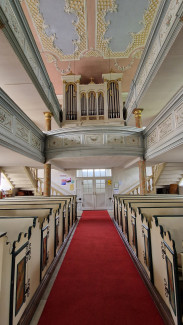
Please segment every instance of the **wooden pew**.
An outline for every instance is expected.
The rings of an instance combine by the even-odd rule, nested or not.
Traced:
[[[11,210],[9,207],[0,207],[0,216],[2,216],[6,215],[7,217],[12,216],[12,217],[21,216],[37,216],[39,219],[41,224],[44,218],[49,218],[49,229],[50,227],[49,236],[49,244],[48,249],[50,257],[50,261],[52,261],[63,242],[63,228],[60,214],[55,211],[54,209],[39,207],[32,206],[28,205],[27,207],[23,207],[18,205],[19,206],[12,206]],[[60,219],[60,223],[59,225],[59,221]]]
[[[173,202],[183,202],[182,198],[178,197],[170,198],[169,199],[165,197],[150,197],[146,196],[137,199],[133,198],[123,199],[121,201],[121,216],[120,214],[121,219],[122,229],[127,239],[128,239],[128,217],[129,207],[132,202],[137,203],[144,202],[169,202],[170,200]]]
[[[1,202],[0,203],[1,205],[4,202],[9,202],[7,203],[14,202],[37,202],[41,204],[45,204],[45,203],[49,204],[56,203],[60,203],[65,202],[65,236],[67,236],[71,227],[76,220],[76,216],[75,211],[76,209],[74,203],[75,205],[76,201],[74,201],[73,197],[70,196],[66,197],[67,196],[61,197],[41,197],[43,196],[37,197],[30,196],[24,197],[23,195],[23,197],[7,198]],[[73,214],[74,211],[74,216]]]
[[[157,215],[152,218],[151,225],[151,238],[152,256],[153,264],[154,284],[157,289],[170,310],[174,321],[176,325],[182,324],[182,317],[183,313],[181,300],[183,292],[183,286],[182,277],[179,281],[178,275],[177,260],[177,253],[182,252],[183,226],[183,215],[173,215],[173,217],[164,215],[164,216]]]
[[[114,218],[118,224],[122,227],[123,227],[122,218],[124,217],[125,213],[127,210],[128,203],[134,201],[149,200],[147,201],[154,200],[175,200],[175,199],[183,201],[183,196],[177,195],[173,195],[169,194],[163,195],[156,194],[154,195],[119,195],[115,196],[115,200],[117,207],[113,210],[115,210],[117,214]]]
[[[183,196],[178,195],[166,194],[154,194],[138,195],[121,194],[115,195],[114,196],[114,220],[118,222],[119,226],[120,224],[119,216],[121,201],[126,200],[138,200],[144,198],[144,199],[149,198],[157,198],[157,199],[161,198],[165,198],[169,199],[171,198],[173,199],[178,198],[182,198],[183,200]],[[118,221],[119,219],[119,223]]]
[[[17,200],[1,200],[0,203],[0,208],[3,206],[8,206],[9,207],[13,205],[18,207],[18,205],[24,206],[27,205],[35,205],[40,208],[43,207],[51,208],[55,209],[59,211],[60,215],[63,225],[62,225],[64,232],[65,237],[66,237],[69,231],[69,223],[68,221],[69,217],[69,213],[68,208],[69,200],[65,199],[67,200],[44,200],[36,199],[30,200],[32,199],[26,200],[28,199],[19,200],[15,199]]]
[[[127,217],[126,219],[128,223],[127,227],[128,231],[128,241],[135,251],[137,255],[137,247],[134,246],[136,239],[136,235],[137,231],[136,222],[137,214],[140,212],[148,218],[152,218],[153,213],[153,209],[156,209],[157,212],[159,207],[160,214],[162,214],[161,209],[163,212],[162,208],[166,208],[170,207],[171,208],[175,207],[175,208],[179,207],[179,208],[183,207],[183,202],[169,201],[171,200],[165,201],[158,201],[154,202],[152,199],[151,202],[132,202],[128,204],[128,210]],[[146,208],[148,209],[149,208],[151,210],[146,210]]]
[[[133,218],[134,219],[132,245],[133,250],[135,251],[138,257],[138,258],[144,267],[146,267],[146,261],[144,258],[144,233],[148,236],[151,226],[151,222],[153,215],[174,215],[183,214],[183,205],[179,207],[180,206],[157,207],[156,207],[155,203],[154,206],[148,207],[143,208],[143,207],[137,209],[136,213]],[[147,221],[145,225],[144,223],[145,217]],[[151,275],[150,274],[152,280],[152,273]]]
[[[26,200],[38,199],[45,200],[50,200],[69,199],[71,200],[72,210],[72,216],[73,218],[72,223],[74,223],[77,219],[77,199],[76,201],[77,196],[75,195],[67,195],[63,196],[53,196],[49,197],[39,196],[16,196],[12,198],[13,197],[9,198],[2,199],[8,201],[17,200],[21,201]]]
[[[0,218],[0,227],[2,234],[0,240],[1,244],[0,245],[2,253],[2,260],[0,296],[0,324],[17,325],[24,311],[40,283],[40,263],[41,241],[40,242],[41,231],[38,218],[32,217],[26,217],[28,218],[20,217]]]
[[[56,233],[56,225],[58,230],[58,227],[62,224],[59,222],[55,225],[53,221],[59,220],[58,217],[61,217],[58,212],[62,212],[62,218],[64,211],[66,205],[68,209],[67,216],[68,222],[67,235],[70,229],[69,226],[69,221],[72,227],[75,218],[73,214],[76,210],[73,204],[74,209],[71,208],[71,212],[69,216],[69,206],[72,201],[72,197],[64,198],[60,198],[56,197],[51,199],[46,198],[42,199],[42,197],[38,198],[32,200],[32,196],[27,199],[23,198],[23,200],[19,199],[2,200],[0,203],[0,254],[3,248],[4,252],[4,256],[6,256],[4,246],[8,248],[6,232],[2,231],[1,223],[10,220],[16,220],[16,225],[18,226],[20,220],[25,220],[31,217],[32,219],[37,220],[39,232],[39,237],[34,241],[35,245],[38,243],[40,244],[40,250],[38,246],[35,253],[40,260],[36,264],[38,268],[34,273],[38,276],[39,282],[35,290],[43,286],[38,285],[46,278],[45,276],[49,267],[54,268],[50,265],[54,258],[53,250],[53,240],[51,240],[54,226],[55,228],[55,235],[54,237],[58,239],[58,233]],[[19,311],[17,315],[18,318],[14,320],[13,315],[11,322],[7,321],[3,319],[1,323],[1,310],[0,313],[0,324],[9,324],[13,325],[17,324],[22,316],[22,314],[30,301],[31,300],[26,298],[27,303],[23,304],[21,308],[21,312]],[[2,274],[4,279],[4,272],[0,265],[0,276]],[[46,211],[49,212],[48,218],[44,218],[46,214]],[[29,236],[32,236],[32,230],[29,230],[30,233]],[[0,277],[0,291],[2,282]],[[20,235],[18,241],[24,235]],[[59,245],[57,245],[57,252],[59,249]],[[20,232],[22,227],[19,227]],[[51,246],[48,245],[52,242]],[[37,284],[36,280],[34,283]],[[7,254],[9,251],[7,249]],[[10,275],[9,279],[12,277]],[[15,269],[16,272],[16,266]],[[9,315],[9,309],[8,312]]]

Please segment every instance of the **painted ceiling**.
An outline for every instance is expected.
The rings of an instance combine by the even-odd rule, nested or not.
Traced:
[[[128,92],[130,85],[135,73],[158,8],[160,0],[56,0],[52,1],[48,0],[21,0],[22,6],[51,79],[57,95],[62,95],[62,85],[61,76],[72,72],[82,76],[81,83],[89,83],[91,76],[97,84],[102,82],[102,74],[111,72],[123,72],[122,87],[123,92]]]

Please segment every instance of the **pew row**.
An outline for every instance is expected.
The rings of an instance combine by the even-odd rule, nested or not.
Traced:
[[[2,200],[0,203],[0,324],[8,324],[12,325],[23,324],[28,324],[31,319],[46,285],[57,262],[70,235],[76,214],[73,215],[71,206],[72,198],[58,197],[51,199],[45,198],[42,200],[40,198],[36,200],[29,196],[29,199],[17,200]],[[38,280],[32,282],[36,285],[31,286],[32,280],[30,282],[30,288],[27,289],[25,280],[23,286],[24,286],[23,301],[19,309],[15,313],[16,299],[16,294],[11,295],[10,306],[9,305],[8,300],[4,300],[4,292],[6,288],[2,288],[2,284],[4,280],[5,272],[4,266],[9,254],[9,263],[6,267],[13,268],[13,251],[6,249],[9,242],[11,247],[16,247],[16,243],[22,238],[33,238],[32,235],[35,227],[39,229],[39,234],[34,241],[37,245],[35,250],[32,250],[31,257],[31,263],[34,263],[34,259],[37,255],[36,265],[33,276],[36,275]],[[4,313],[3,304],[1,304],[2,299],[7,306],[8,314],[9,316],[9,307],[11,310],[11,317],[7,320],[1,317]],[[11,273],[7,278],[9,282],[9,287],[12,282],[16,283],[17,266],[14,266],[15,276],[13,280]],[[29,226],[27,231],[23,226],[27,221],[24,220],[34,220],[32,228]],[[64,229],[66,214],[68,217],[68,227],[66,227],[64,236]],[[17,228],[21,234],[16,233],[14,225],[15,220]],[[19,266],[20,270],[26,263],[22,261]],[[29,268],[26,265],[26,271],[31,279]],[[26,295],[26,290],[30,291],[31,288],[31,295],[28,291],[29,299]],[[30,248],[32,247],[32,243],[30,241]],[[70,206],[71,213],[68,212]],[[32,254],[36,251],[35,256]],[[14,293],[17,289],[14,288]]]
[[[52,208],[48,208],[41,206],[28,205],[23,207],[22,205],[14,206],[14,205],[10,208],[5,206],[1,207],[0,205],[0,217],[5,215],[8,217],[25,216],[23,217],[30,216],[36,216],[39,218],[40,224],[44,219],[45,218],[49,218],[49,238],[50,238],[49,242],[51,246],[48,249],[50,255],[49,257],[51,261],[57,253],[64,240],[64,218],[63,211],[62,209],[58,209],[56,210]]]
[[[77,219],[77,207],[76,196],[68,196],[58,197],[60,196],[45,197],[39,196],[41,197],[35,196],[36,197],[30,196],[21,196],[23,197],[6,198],[1,201],[0,200],[0,205],[5,203],[6,202],[9,204],[14,204],[14,202],[22,202],[20,203],[26,202],[26,203],[31,201],[32,202],[37,202],[37,203],[41,201],[41,204],[48,203],[60,203],[61,201],[65,201],[66,208],[65,209],[66,212],[65,217],[65,223],[66,235],[68,234],[69,230]]]
[[[144,199],[149,199],[153,198],[162,199],[172,199],[174,200],[175,198],[183,200],[183,196],[179,195],[165,194],[157,194],[139,195],[121,194],[116,194],[118,195],[114,195],[114,220],[117,221],[121,203],[124,200],[138,200],[143,198]]]
[[[174,324],[178,325],[182,324],[182,320],[183,310],[181,302],[183,301],[183,250],[182,246],[183,238],[183,202],[182,197],[172,196],[167,199],[168,196],[155,198],[156,196],[148,198],[139,196],[137,197],[125,198],[120,197],[121,202],[125,203],[127,225],[123,224],[121,228],[118,224],[119,230],[121,229],[126,233],[124,237],[129,243],[130,250],[135,261],[135,256],[137,256],[141,265],[140,269],[144,275],[146,273],[168,308],[167,314],[164,319],[168,320],[167,324]],[[162,311],[162,306],[158,309]],[[128,233],[125,228],[126,226],[128,229]],[[159,227],[158,230],[154,230],[155,228]],[[116,223],[118,222],[118,218],[116,218]],[[170,311],[171,315],[167,316]],[[152,284],[150,287],[152,292]]]

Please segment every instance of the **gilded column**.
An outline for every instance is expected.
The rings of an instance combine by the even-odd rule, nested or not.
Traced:
[[[141,117],[143,109],[135,108],[133,111],[134,116],[135,114],[135,123],[137,128],[141,128],[142,126],[142,122]]]
[[[45,119],[46,125],[46,131],[50,131],[51,129],[51,117],[54,115],[50,112],[44,112]]]
[[[1,187],[1,172],[2,168],[0,166],[0,189]]]
[[[142,160],[140,160],[138,164],[139,166],[139,173],[140,191],[140,195],[145,195],[147,193],[146,178],[146,162],[143,158]],[[142,126],[142,122],[141,117],[143,109],[135,108],[133,111],[134,116],[135,114],[135,123],[137,128],[141,128]]]
[[[139,168],[139,172],[140,188],[140,195],[145,195],[147,193],[146,182],[146,162],[145,160],[141,160],[138,162]]]
[[[44,164],[44,196],[48,196],[48,198],[51,194],[51,164]]]

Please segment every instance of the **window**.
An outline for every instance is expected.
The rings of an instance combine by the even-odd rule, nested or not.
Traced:
[[[83,180],[83,191],[86,195],[86,193],[91,194],[93,193],[93,180],[87,179],[89,180]]]
[[[96,193],[104,193],[105,191],[105,179],[96,179]]]
[[[81,170],[77,170],[76,173],[76,177],[85,177],[83,178],[92,177],[110,177],[112,176],[112,172],[111,169],[83,169]]]

